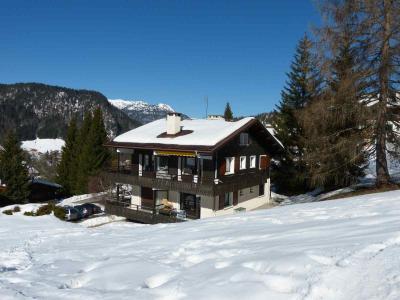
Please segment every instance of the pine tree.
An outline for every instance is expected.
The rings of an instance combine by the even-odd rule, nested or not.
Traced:
[[[371,157],[375,158],[377,179],[376,180],[377,187],[390,184],[390,178],[387,159],[387,153],[399,157],[400,140],[398,130],[400,123],[398,117],[398,108],[400,104],[400,81],[398,80],[400,72],[400,30],[398,30],[400,22],[400,2],[391,0],[364,0],[356,1],[345,0],[341,1],[325,1],[325,18],[327,22],[327,28],[332,31],[343,26],[346,18],[336,18],[332,23],[332,16],[351,14],[352,18],[352,24],[350,28],[355,38],[352,42],[352,46],[358,66],[364,73],[360,83],[361,94],[360,99],[370,111],[369,118],[369,126],[364,129],[370,132],[368,145],[371,145]],[[389,151],[393,144],[395,151]],[[327,39],[332,41],[331,36]]]
[[[85,114],[83,122],[78,134],[77,143],[77,150],[78,152],[77,163],[76,180],[73,192],[75,194],[81,194],[86,192],[87,181],[88,175],[88,165],[89,155],[87,152],[86,148],[91,146],[88,145],[90,136],[90,131],[92,123],[92,114],[89,110]]]
[[[89,140],[90,148],[87,149],[90,151],[90,174],[92,175],[96,174],[97,171],[101,169],[104,164],[108,159],[110,155],[109,151],[103,146],[107,141],[107,134],[104,123],[103,118],[102,112],[100,108],[97,108],[94,113],[91,127],[89,136],[90,136]]]
[[[296,115],[298,111],[302,109],[312,101],[313,97],[318,93],[320,82],[318,71],[315,67],[314,57],[312,50],[313,44],[306,34],[299,42],[291,67],[286,85],[281,95],[281,100],[276,110],[273,122],[273,126],[276,133],[276,137],[281,141],[285,148],[285,152],[279,160],[279,164],[274,166],[273,175],[275,181],[280,191],[287,193],[294,193],[303,192],[307,189],[305,171],[305,167],[303,159],[304,150],[303,139],[303,130]]]
[[[227,102],[224,113],[224,119],[227,121],[232,121],[233,119],[233,114],[231,109],[230,104],[231,103]]]
[[[57,182],[63,186],[64,193],[67,195],[72,195],[76,182],[78,162],[77,163],[78,155],[78,146],[77,142],[78,136],[78,130],[76,120],[74,117],[70,122],[68,127],[67,134],[64,147],[62,149],[61,160],[57,168]]]
[[[104,124],[102,112],[100,108],[97,108],[94,113],[93,118],[90,118],[91,122],[89,129],[86,136],[85,142],[82,148],[79,159],[79,166],[78,179],[76,189],[76,193],[86,193],[90,176],[96,176],[110,156],[109,151],[103,146],[107,141],[107,133]]]
[[[304,158],[312,186],[332,189],[347,186],[356,182],[358,178],[364,175],[363,171],[366,167],[367,157],[364,129],[367,121],[365,109],[360,101],[360,92],[359,83],[362,73],[357,70],[355,59],[351,46],[351,39],[346,32],[340,32],[341,38],[335,38],[335,43],[331,45],[330,51],[334,56],[329,60],[331,73],[324,91],[317,99],[302,112],[302,124],[305,134],[304,144],[306,149]]]
[[[30,180],[27,168],[24,161],[24,154],[16,137],[13,133],[9,133],[5,140],[4,147],[4,151],[0,151],[0,177],[6,185],[6,189],[3,195],[10,200],[16,203],[27,203],[30,192],[29,188]]]

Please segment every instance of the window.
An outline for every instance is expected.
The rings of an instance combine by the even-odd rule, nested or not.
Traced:
[[[183,173],[186,174],[191,175],[196,173],[196,161],[194,157],[184,157],[183,160]]]
[[[227,207],[232,206],[233,202],[233,193],[231,192],[227,192],[226,194],[225,192],[224,207]]]
[[[150,170],[150,164],[149,155],[145,154],[147,155],[144,155],[144,157],[143,170],[148,171]]]
[[[234,157],[227,157],[226,160],[226,174],[233,174],[234,172]]]
[[[241,156],[240,159],[240,168],[241,170],[246,169],[246,156]]]
[[[249,143],[249,138],[248,133],[241,133],[240,136],[240,145],[248,145]]]
[[[166,156],[157,156],[157,172],[167,173],[168,171],[168,157]]]
[[[256,157],[257,156],[254,155],[250,156],[250,168],[256,168]]]
[[[254,191],[253,187],[250,187],[249,192],[251,193],[255,192]]]
[[[243,189],[240,189],[239,192],[239,196],[243,196],[244,194]]]

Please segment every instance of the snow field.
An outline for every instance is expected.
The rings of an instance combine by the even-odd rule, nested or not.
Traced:
[[[331,201],[299,204],[235,215],[176,224],[142,225],[125,222],[118,222],[94,228],[86,228],[76,224],[62,222],[51,216],[35,217],[0,215],[0,292],[3,299],[224,299],[400,299],[400,190]]]
[[[33,151],[31,150],[37,151],[40,153],[44,153],[54,151],[61,151],[61,150],[65,143],[63,139],[41,139],[37,138],[36,140],[31,140],[23,141],[21,145],[22,148],[27,151]]]

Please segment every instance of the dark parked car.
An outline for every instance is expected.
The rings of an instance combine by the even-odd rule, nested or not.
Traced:
[[[66,206],[64,207],[65,211],[65,219],[68,221],[74,221],[82,219],[83,217],[80,211],[73,207]]]
[[[100,206],[96,205],[92,203],[86,203],[84,204],[83,204],[86,208],[92,211],[92,214],[96,214],[101,213],[103,212]]]
[[[75,206],[76,210],[77,208],[85,218],[90,216],[91,215],[101,213],[102,211],[100,207],[94,204],[90,203],[86,203],[81,205]]]

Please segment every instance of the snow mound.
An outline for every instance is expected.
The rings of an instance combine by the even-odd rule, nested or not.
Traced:
[[[61,150],[65,143],[63,139],[42,139],[36,138],[38,139],[32,140],[23,141],[21,146],[24,150],[29,151],[33,151],[41,153],[44,153],[54,151],[61,151]]]
[[[51,216],[33,217],[0,215],[0,276],[1,299],[24,299],[28,296],[33,299],[171,299],[312,299],[342,300],[349,299],[400,299],[400,190],[336,200],[293,205],[223,217],[175,224],[141,225],[125,222],[116,222],[99,227],[89,228],[76,224],[62,222]]]

